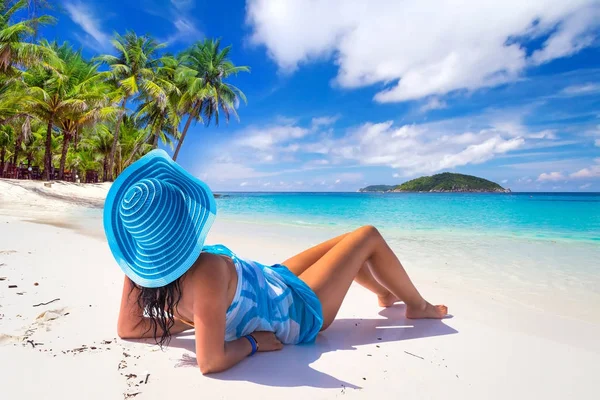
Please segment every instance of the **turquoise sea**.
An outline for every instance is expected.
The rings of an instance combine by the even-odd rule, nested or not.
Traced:
[[[522,193],[500,194],[440,193],[225,193],[217,201],[219,219],[287,225],[297,225],[348,230],[367,224],[373,225],[390,234],[405,232],[459,236],[467,235],[471,237],[479,235],[513,237],[558,241],[582,241],[600,244],[600,193]]]

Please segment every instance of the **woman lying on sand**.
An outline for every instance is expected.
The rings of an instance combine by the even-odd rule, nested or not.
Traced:
[[[387,307],[400,300],[406,303],[406,318],[442,318],[447,315],[447,307],[430,305],[418,292],[398,259],[377,230],[371,226],[365,226],[315,246],[277,265],[269,266],[240,258],[223,246],[205,246],[204,241],[216,215],[214,196],[205,184],[182,169],[163,150],[154,150],[125,170],[111,186],[104,208],[104,227],[110,247],[120,267],[126,273],[117,328],[120,338],[153,338],[162,346],[175,334],[194,327],[198,366],[203,374],[226,370],[256,352],[280,350],[284,345],[313,342],[319,331],[325,330],[332,323],[353,280],[375,293],[380,306]]]

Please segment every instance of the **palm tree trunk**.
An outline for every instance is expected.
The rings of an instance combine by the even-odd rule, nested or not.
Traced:
[[[175,152],[173,156],[173,161],[176,161],[180,150],[192,120],[194,114],[192,113],[191,113],[188,118],[184,127],[184,129],[181,135],[181,137],[177,145]]]
[[[2,168],[1,174],[2,176],[6,176],[8,168],[9,163],[7,161],[4,165],[3,170]]]
[[[75,130],[74,139],[74,151],[78,151],[77,150],[79,139],[79,128],[78,126]]]
[[[6,151],[6,147],[4,146],[2,146],[2,148],[0,152],[0,176],[4,177],[4,170]]]
[[[66,162],[66,159],[68,151],[68,147],[71,136],[72,138],[72,133],[70,132],[65,132],[63,136],[63,143],[60,163],[59,172],[59,180],[63,180],[64,178],[64,170]]]
[[[53,118],[52,114],[48,122],[47,132],[46,139],[45,147],[44,168],[44,180],[50,180],[50,175],[52,164],[52,148],[51,150],[52,142],[52,136]]]
[[[21,149],[22,141],[22,135],[19,135],[15,143],[15,150],[13,156],[13,165],[17,165],[19,150]]]
[[[140,147],[145,141],[139,141],[135,144],[134,148],[130,154],[130,155],[126,161],[123,166],[126,168],[132,163],[133,159],[136,155]]]
[[[152,148],[154,149],[158,148],[159,131],[158,131],[153,135],[153,139]]]
[[[107,169],[108,163],[108,156],[106,156],[104,157],[103,168],[103,182],[105,182],[107,181],[108,167]]]
[[[112,181],[113,179],[114,160],[116,149],[118,142],[120,130],[120,126],[123,120],[125,114],[125,110],[126,104],[128,97],[125,97],[122,102],[121,107],[121,113],[118,119],[114,135],[111,151],[109,156],[107,168],[108,168],[108,180]]]

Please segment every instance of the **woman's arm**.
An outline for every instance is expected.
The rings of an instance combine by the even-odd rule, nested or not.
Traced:
[[[153,332],[149,318],[143,316],[143,312],[137,304],[137,298],[139,294],[139,289],[135,287],[132,281],[125,275],[120,309],[117,326],[117,332],[120,338],[126,339],[147,338],[153,337]],[[190,329],[189,326],[176,319],[174,326],[169,330],[172,335]],[[159,338],[163,332],[159,325],[157,334]]]
[[[231,274],[227,264],[222,257],[210,254],[204,254],[202,260],[201,267],[194,271],[193,281],[194,295],[193,306],[196,346],[196,353],[198,365],[202,373],[206,374],[224,371],[235,365],[252,353],[252,347],[248,339],[242,338],[228,342],[224,341],[226,325],[226,313],[228,306],[228,286],[231,279]],[[258,351],[262,352],[280,350],[283,346],[273,332],[254,332],[253,335],[258,343]]]
[[[229,283],[231,275],[224,259],[219,256],[203,253],[201,266],[194,271],[193,280],[194,295],[193,304],[194,321],[196,345],[196,355],[199,368],[203,374],[219,372],[228,369],[248,356],[252,350],[252,346],[246,338],[242,338],[229,342],[224,341],[226,325],[227,297]]]

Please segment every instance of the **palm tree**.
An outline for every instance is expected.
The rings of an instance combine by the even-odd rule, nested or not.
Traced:
[[[32,122],[32,117],[26,116],[21,118],[14,120],[11,125],[13,129],[15,138],[15,142],[13,156],[13,164],[16,165],[18,164],[19,154],[21,150],[24,150],[32,134],[31,124]]]
[[[65,59],[66,69],[65,74],[69,76],[69,84],[64,98],[72,100],[69,107],[64,109],[57,122],[57,126],[61,129],[63,136],[62,148],[59,171],[59,179],[63,179],[66,160],[70,141],[75,137],[77,131],[86,125],[91,124],[115,114],[117,109],[111,105],[107,105],[109,87],[103,80],[109,74],[105,73],[97,73],[98,65],[89,63],[82,58],[80,52],[72,52]]]
[[[13,143],[14,133],[14,129],[10,126],[6,125],[2,125],[0,128],[0,177],[4,176],[5,170],[5,161],[7,153],[9,146]]]
[[[26,114],[23,110],[27,99],[26,87],[20,79],[4,77],[0,76],[0,125],[4,125],[12,122],[14,120],[26,116]]]
[[[41,66],[33,67],[23,73],[23,79],[28,88],[31,100],[27,112],[47,124],[44,164],[44,179],[49,180],[52,167],[52,137],[54,126],[64,117],[77,110],[84,110],[87,106],[83,100],[75,96],[78,90],[73,90],[79,82],[74,77],[78,75],[73,73],[81,59],[81,52],[76,52],[66,42],[59,46],[55,43],[50,43],[44,40],[40,45],[55,52],[60,63],[55,64],[54,69],[48,69]]]
[[[100,124],[95,126],[90,130],[90,134],[84,136],[81,141],[81,151],[89,151],[96,155],[96,156],[102,164],[103,172],[103,181],[108,181],[108,167],[109,157],[112,151],[113,135],[108,125]]]
[[[207,126],[214,117],[216,126],[219,122],[219,109],[223,112],[227,121],[232,113],[237,118],[236,106],[240,98],[246,103],[246,98],[242,91],[233,85],[223,82],[227,78],[240,72],[250,72],[249,66],[235,66],[228,58],[231,46],[226,47],[220,50],[220,40],[213,40],[207,39],[202,42],[198,42],[181,54],[183,67],[178,74],[178,78],[184,82],[185,88],[178,107],[186,113],[188,117],[173,157],[176,160],[188,130],[192,121],[201,121],[204,114]]]
[[[178,139],[178,126],[180,122],[181,116],[177,108],[180,100],[182,89],[176,85],[176,76],[181,64],[179,59],[171,56],[164,56],[161,60],[161,64],[157,69],[155,82],[161,86],[167,97],[165,102],[146,93],[142,93],[140,97],[141,102],[136,111],[135,117],[141,124],[150,128],[150,143],[154,149],[158,147],[159,138],[165,144],[172,144],[171,138]]]
[[[133,32],[128,32],[123,36],[117,35],[112,42],[117,51],[117,56],[109,55],[100,55],[97,59],[109,65],[112,75],[112,79],[119,91],[121,99],[120,114],[116,124],[111,150],[108,160],[108,179],[112,180],[115,154],[119,138],[121,124],[126,112],[126,106],[129,99],[138,94],[141,88],[146,93],[160,101],[166,101],[166,94],[161,86],[157,85],[154,81],[155,77],[155,71],[160,62],[159,51],[166,45],[157,43],[154,39],[148,36],[138,36]]]
[[[35,43],[26,42],[26,39],[34,35],[38,26],[55,22],[53,17],[47,16],[41,16],[23,20],[12,24],[12,20],[15,14],[27,7],[27,0],[21,0],[11,5],[11,1],[3,0],[0,4],[0,73],[11,75],[18,73],[16,67],[23,66],[28,67],[40,62],[47,66],[53,64],[54,56],[53,52],[46,48]]]
[[[118,148],[116,160],[117,170],[119,173],[132,163],[148,152],[153,148],[151,143],[149,143],[149,139],[152,135],[151,127],[149,126],[142,128],[140,123],[133,118],[129,117],[125,117],[121,129],[121,137]]]

